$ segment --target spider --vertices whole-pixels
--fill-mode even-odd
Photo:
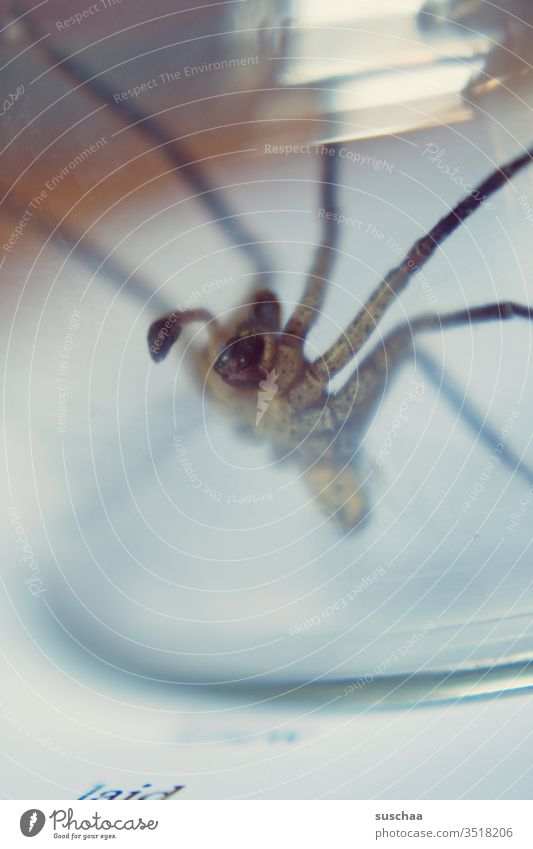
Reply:
[[[299,304],[282,328],[280,304],[273,291],[259,289],[246,309],[225,327],[206,309],[170,313],[151,324],[148,334],[149,349],[154,362],[163,360],[188,322],[204,322],[210,334],[207,347],[192,354],[198,377],[242,429],[271,443],[277,456],[291,455],[303,465],[303,475],[325,511],[336,519],[345,532],[357,528],[367,515],[367,507],[353,459],[387,383],[414,350],[415,337],[422,332],[511,317],[533,318],[531,307],[509,302],[495,303],[444,315],[428,314],[394,329],[360,362],[356,361],[362,348],[377,329],[382,316],[444,240],[492,194],[532,161],[533,148],[495,171],[410,248],[402,262],[387,274],[335,343],[313,362],[304,353],[306,337],[319,318],[335,253],[337,227],[333,214],[324,218],[324,231]],[[22,25],[45,61],[77,89],[82,87],[153,147],[164,151],[182,180],[188,183],[230,239],[237,243],[260,273],[270,268],[269,256],[218,192],[180,138],[175,138],[135,101],[116,102],[113,87],[102,73],[90,75],[79,56],[43,40],[44,35],[35,22],[22,11]],[[72,245],[86,263],[104,271],[122,287],[126,276],[129,294],[158,303],[150,282],[138,275],[128,274],[119,263],[67,230],[62,219],[53,232]],[[324,157],[322,208],[334,214],[336,155]],[[353,359],[358,363],[354,374],[337,393],[329,390],[330,380]],[[461,411],[484,439],[490,438],[488,429],[461,398]],[[276,390],[258,424],[257,410],[258,390],[265,387]],[[441,389],[454,404],[458,400],[456,391],[447,383]],[[430,3],[422,10],[421,25],[431,20],[432,7]],[[427,357],[417,355],[429,373],[434,368]]]
[[[207,309],[172,312],[153,322],[148,331],[149,352],[156,363],[164,359],[188,322],[204,322],[209,332],[208,345],[193,354],[197,374],[237,424],[251,434],[269,441],[278,457],[290,454],[301,464],[305,480],[324,511],[336,519],[344,533],[357,529],[368,515],[368,507],[353,460],[355,449],[362,439],[388,380],[413,352],[417,334],[478,322],[516,318],[533,319],[533,308],[513,302],[500,302],[444,314],[428,313],[393,329],[365,356],[339,391],[329,390],[330,380],[353,359],[376,330],[383,315],[441,243],[469,217],[482,203],[531,161],[533,148],[496,170],[411,247],[402,261],[385,276],[337,340],[319,357],[311,361],[304,353],[305,339],[320,315],[333,262],[336,237],[335,208],[335,156],[326,155],[322,183],[322,205],[325,210],[323,233],[300,301],[283,327],[279,300],[272,291],[261,288],[228,326],[222,326]],[[276,389],[263,417],[257,416],[258,389],[270,387]]]

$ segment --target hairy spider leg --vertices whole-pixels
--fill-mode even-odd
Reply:
[[[280,342],[290,349],[290,357],[294,356],[294,350],[299,353],[298,360],[301,366],[302,358],[301,354],[307,334],[319,318],[329,280],[329,274],[335,260],[335,251],[338,233],[334,216],[337,211],[335,199],[337,174],[338,145],[331,145],[326,148],[328,152],[321,154],[324,158],[323,173],[321,181],[321,206],[324,221],[320,243],[317,247],[301,298],[283,328],[285,339]],[[276,295],[269,290],[263,290],[270,295],[274,305],[279,304]],[[260,287],[254,282],[251,293],[256,292]],[[257,276],[261,280],[261,273]]]
[[[337,418],[339,430],[350,420],[350,433],[355,420],[359,427],[364,427],[379,402],[386,387],[399,368],[413,352],[416,335],[422,332],[439,330],[496,320],[500,321],[518,317],[533,321],[533,311],[530,307],[512,302],[500,302],[442,314],[425,314],[392,330],[365,358],[351,377],[339,392],[329,396],[328,405]]]
[[[414,350],[415,338],[420,332],[463,326],[467,324],[521,317],[533,321],[533,310],[529,307],[511,302],[502,302],[442,315],[428,314],[401,325],[390,333],[364,360],[357,371],[339,393],[330,396],[327,406],[336,416],[338,432],[334,444],[303,472],[303,477],[323,510],[339,523],[344,532],[350,532],[359,528],[369,515],[369,508],[360,474],[354,461],[353,432],[356,427],[361,440],[373,414],[387,387],[400,367]],[[533,474],[509,449],[503,448],[502,459],[514,470],[519,471],[530,483],[533,479]],[[493,449],[499,438],[493,436],[490,444]]]
[[[299,381],[307,366],[303,351],[307,334],[319,318],[329,281],[328,277],[335,258],[335,249],[338,236],[338,228],[335,221],[336,176],[338,165],[337,146],[330,146],[324,155],[323,172],[321,183],[321,202],[324,213],[321,239],[316,251],[299,304],[295,307],[284,328],[279,340],[278,381],[281,391],[285,391],[294,383]]]
[[[321,184],[321,207],[324,212],[321,241],[316,250],[301,299],[286,323],[284,332],[300,340],[300,347],[303,347],[306,336],[319,317],[327,289],[329,274],[335,259],[335,250],[338,239],[338,226],[335,221],[336,206],[335,195],[338,166],[338,150],[336,146],[329,146],[327,154],[324,154],[323,174]]]
[[[324,385],[348,363],[373,333],[384,313],[413,277],[429,259],[446,238],[450,235],[497,190],[532,161],[533,147],[522,155],[497,169],[451,211],[446,215],[425,235],[415,242],[400,264],[389,272],[339,338],[327,351],[308,366],[306,375],[289,395],[289,399],[297,406],[305,406],[313,403],[314,395],[318,397],[322,394]]]

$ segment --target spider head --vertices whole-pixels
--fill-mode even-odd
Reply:
[[[276,296],[268,290],[259,290],[245,316],[245,320],[232,328],[234,332],[222,346],[219,341],[224,338],[223,329],[213,315],[205,309],[196,309],[183,312],[174,312],[154,322],[148,330],[148,344],[150,353],[154,362],[161,362],[179,337],[183,326],[187,323],[197,321],[205,323],[211,338],[206,354],[213,367],[215,373],[228,385],[242,389],[255,388],[273,367],[278,349],[278,335],[280,328],[280,307]]]
[[[255,388],[273,366],[277,351],[277,335],[280,325],[279,303],[271,292],[262,289],[257,295],[247,320],[237,328],[237,333],[227,340],[219,350],[213,369],[228,385],[238,388]]]
[[[247,329],[245,329],[228,340],[221,350],[214,364],[214,370],[225,382],[234,387],[247,388],[256,387],[265,374],[262,364],[265,348],[265,341],[262,335]]]

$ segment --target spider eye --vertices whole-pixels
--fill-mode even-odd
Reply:
[[[227,376],[233,375],[239,372],[243,372],[259,363],[263,355],[264,349],[264,338],[260,335],[251,335],[243,337],[235,337],[229,341],[216,360],[214,368],[220,374]]]

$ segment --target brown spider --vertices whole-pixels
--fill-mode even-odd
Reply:
[[[231,324],[223,328],[209,311],[202,309],[170,313],[152,324],[148,334],[149,351],[155,362],[161,361],[178,338],[183,325],[192,321],[205,322],[210,334],[207,347],[193,354],[198,375],[241,428],[270,442],[278,457],[291,453],[303,467],[304,477],[324,510],[335,517],[345,532],[356,528],[366,516],[366,504],[353,460],[354,451],[361,440],[388,379],[413,351],[414,339],[419,332],[517,316],[532,320],[532,308],[511,302],[495,303],[442,315],[429,313],[395,328],[360,363],[340,391],[333,393],[328,389],[331,379],[353,359],[375,330],[384,313],[445,238],[458,228],[484,201],[532,160],[533,148],[494,172],[410,248],[402,262],[388,273],[334,344],[313,362],[304,355],[305,338],[320,315],[334,254],[336,225],[334,213],[334,172],[337,156],[326,155],[323,182],[323,208],[331,213],[324,216],[324,231],[302,297],[285,326],[281,326],[279,301],[273,292],[261,289]],[[271,385],[276,389],[263,417],[257,416],[258,389]]]

